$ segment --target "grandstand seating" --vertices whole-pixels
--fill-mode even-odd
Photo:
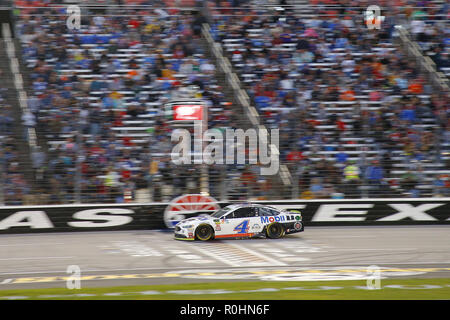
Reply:
[[[159,17],[155,14],[151,22],[148,15],[145,19],[134,19],[140,26],[141,34],[137,35],[136,30],[120,18],[107,18],[99,25],[90,29],[82,30],[81,34],[58,32],[65,21],[53,17],[49,8],[44,21],[37,26],[37,22],[24,15],[18,26],[23,47],[24,57],[32,83],[31,101],[36,112],[39,132],[45,136],[50,157],[51,180],[59,186],[55,191],[65,189],[63,199],[53,196],[52,202],[73,201],[72,185],[77,155],[83,155],[82,167],[85,187],[98,184],[107,177],[110,170],[122,174],[120,186],[136,190],[136,179],[129,179],[131,170],[132,177],[147,178],[149,155],[151,151],[151,161],[158,161],[162,172],[165,166],[170,166],[170,127],[165,119],[164,103],[188,86],[196,86],[196,95],[209,101],[209,127],[229,127],[231,109],[214,77],[214,67],[205,56],[201,43],[191,33],[192,16]],[[97,196],[93,194],[83,201],[106,201],[104,195]],[[111,32],[119,24],[123,32]],[[42,44],[57,41],[59,47]],[[66,169],[65,173],[58,173],[58,165]],[[104,154],[108,159],[101,159],[98,154]],[[76,150],[81,143],[83,150]],[[134,37],[134,41],[129,41],[129,37]],[[41,54],[40,50],[45,50],[45,55]],[[185,38],[179,40],[181,33]],[[119,197],[116,201],[124,201]]]
[[[381,160],[385,152],[391,161],[390,173],[381,183],[394,186],[412,171],[418,170],[421,182],[416,188],[424,194],[431,194],[436,175],[449,175],[449,141],[443,133],[448,136],[448,124],[437,116],[440,112],[448,112],[447,96],[432,92],[411,64],[404,63],[405,57],[392,41],[392,33],[374,39],[373,34],[364,30],[365,26],[354,18],[350,21],[338,20],[339,10],[333,13],[333,8],[318,10],[304,7],[275,18],[261,7],[242,6],[230,13],[230,9],[211,9],[216,14],[212,30],[214,39],[222,44],[225,52],[269,126],[280,127],[285,131],[287,139],[281,142],[285,162],[292,149],[300,149],[304,158],[317,164],[324,157],[340,170],[344,168],[334,161],[339,147],[364,170],[369,167],[372,160]],[[384,132],[401,134],[402,138],[414,143],[414,155],[405,151],[405,146],[389,139],[389,135],[377,138],[377,124]],[[423,146],[418,136],[427,135],[430,131],[433,141],[425,154],[416,150]],[[296,98],[286,99],[290,92],[297,92]],[[293,123],[293,117],[303,122],[298,124]],[[434,103],[447,105],[441,109]],[[407,118],[407,113],[414,114],[412,119]],[[339,130],[339,120],[345,129]],[[391,26],[384,26],[384,29],[392,30]],[[395,192],[390,188],[389,193]],[[319,14],[326,14],[325,18]]]
[[[393,10],[400,18],[389,15],[383,30],[368,32],[352,6],[360,2],[352,2],[336,10],[333,1],[310,2],[304,0],[286,3],[300,5],[284,11],[252,1],[209,1],[212,36],[222,47],[266,125],[280,130],[281,162],[287,164],[303,197],[360,197],[449,195],[450,132],[448,94],[434,90],[393,42],[394,32],[393,25],[405,17],[409,23],[413,12]],[[193,30],[195,19],[189,11],[167,10],[172,16],[145,9],[126,9],[127,17],[85,17],[81,32],[71,32],[66,29],[63,9],[37,9],[22,9],[17,22],[29,83],[29,105],[36,115],[38,134],[47,144],[48,168],[44,183],[50,183],[48,203],[74,202],[76,196],[75,177],[80,174],[82,202],[125,202],[130,191],[134,200],[149,200],[141,193],[150,185],[155,188],[155,200],[168,200],[176,195],[196,190],[198,167],[175,168],[170,161],[170,126],[162,105],[185,89],[196,87],[196,95],[207,99],[209,104],[209,127],[236,127],[241,115],[235,114],[208,57],[202,39]],[[268,180],[247,168],[227,166],[223,175],[223,168],[210,166],[212,194],[217,196],[224,187],[237,198],[264,197],[274,193]],[[425,52],[432,54],[437,43],[442,45],[442,57],[449,51],[447,33],[441,32],[427,41],[418,41]],[[345,173],[353,164],[359,168],[359,183],[347,178]],[[439,7],[438,11],[428,10],[427,14],[448,14],[448,4],[433,0]],[[443,72],[448,72],[446,63],[444,57],[437,64]],[[278,197],[289,197],[293,194],[279,192]],[[133,3],[146,5],[146,1],[129,1]],[[448,24],[439,29],[448,32]],[[434,21],[427,16],[426,24]]]

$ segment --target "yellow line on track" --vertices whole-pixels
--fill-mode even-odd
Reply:
[[[101,275],[88,275],[80,277],[80,281],[99,280],[111,280],[134,279],[157,278],[164,278],[206,276],[224,276],[244,274],[252,275],[260,275],[293,273],[332,273],[334,274],[339,273],[343,274],[348,273],[366,273],[368,269],[362,268],[332,269],[299,269],[287,268],[289,269],[259,270],[227,270],[224,272],[220,270],[216,271],[212,270],[208,271],[185,273],[173,273],[169,272],[165,273],[135,274],[121,274],[113,275],[109,274]],[[71,280],[74,278],[67,276],[55,276],[51,277],[32,277],[14,278],[7,284],[41,283],[44,282],[54,282]],[[386,269],[380,268],[379,272],[429,272],[450,271],[450,268],[390,268]]]

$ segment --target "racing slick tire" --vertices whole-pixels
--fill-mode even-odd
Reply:
[[[282,237],[285,233],[284,227],[280,224],[275,222],[270,224],[266,227],[266,236],[271,239],[277,239]]]
[[[214,234],[212,227],[206,224],[202,224],[197,227],[195,233],[195,238],[202,241],[207,241],[213,238]]]

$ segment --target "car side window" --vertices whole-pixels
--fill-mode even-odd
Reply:
[[[254,208],[249,208],[252,210],[249,213],[248,217],[255,217],[259,216],[259,214],[257,208],[253,207]]]
[[[234,212],[232,212],[227,214],[221,217],[224,219],[230,219],[234,218]]]
[[[239,218],[254,217],[256,213],[256,212],[253,207],[250,207],[246,208],[240,208],[234,211],[233,214],[233,218]]]
[[[279,214],[279,212],[278,211],[273,209],[269,209],[270,213],[271,211],[272,216],[280,215]]]
[[[274,214],[274,210],[273,210],[266,208],[261,207],[260,209],[259,207],[259,212],[260,216],[273,216]]]

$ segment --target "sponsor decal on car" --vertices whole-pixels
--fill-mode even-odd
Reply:
[[[286,220],[285,216],[264,216],[260,217],[262,223],[266,224],[274,222],[284,222]]]
[[[234,231],[238,234],[247,234],[249,229],[249,223],[250,219],[249,221],[248,219],[243,221],[235,227],[233,231]]]

